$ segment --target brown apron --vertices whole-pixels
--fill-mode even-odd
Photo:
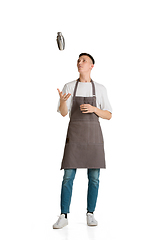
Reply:
[[[87,168],[89,169],[96,168],[106,168],[105,163],[105,159],[104,146],[103,137],[99,121],[99,117],[94,113],[82,113],[80,109],[80,104],[89,104],[96,107],[96,103],[95,86],[91,79],[93,93],[93,97],[84,97],[76,96],[76,92],[79,80],[78,78],[75,87],[73,97],[73,102],[71,112],[70,122],[69,123],[65,146],[63,160],[62,159],[61,169]]]

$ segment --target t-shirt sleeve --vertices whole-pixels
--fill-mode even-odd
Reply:
[[[67,84],[65,84],[62,90],[62,94],[66,94],[66,96],[69,92],[70,94],[69,88],[68,90]],[[67,104],[68,111],[70,112],[71,105],[71,101],[72,97],[70,96],[66,102]],[[60,99],[59,99],[57,108],[57,112],[61,113],[60,112],[59,109],[60,103]]]
[[[106,110],[112,113],[112,108],[108,98],[108,96],[106,88],[103,86],[101,90],[101,94],[100,109],[102,110]]]

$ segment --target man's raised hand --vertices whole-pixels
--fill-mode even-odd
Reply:
[[[67,101],[68,99],[71,95],[69,92],[66,96],[66,94],[62,94],[62,92],[58,89],[57,88],[60,98],[61,101]]]

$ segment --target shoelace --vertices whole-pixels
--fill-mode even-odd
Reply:
[[[90,221],[93,220],[93,216],[88,215],[88,218]]]
[[[94,217],[94,215],[90,216],[92,215],[88,215],[88,220],[90,223],[94,223],[95,222]]]
[[[58,225],[62,217],[61,215],[57,217],[59,217],[59,218],[56,223]]]

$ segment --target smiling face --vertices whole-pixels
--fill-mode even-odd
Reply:
[[[89,73],[92,69],[94,66],[94,65],[91,59],[89,59],[91,58],[85,55],[83,55],[80,57],[79,58],[77,62],[78,72],[81,73],[87,73],[87,72]]]

